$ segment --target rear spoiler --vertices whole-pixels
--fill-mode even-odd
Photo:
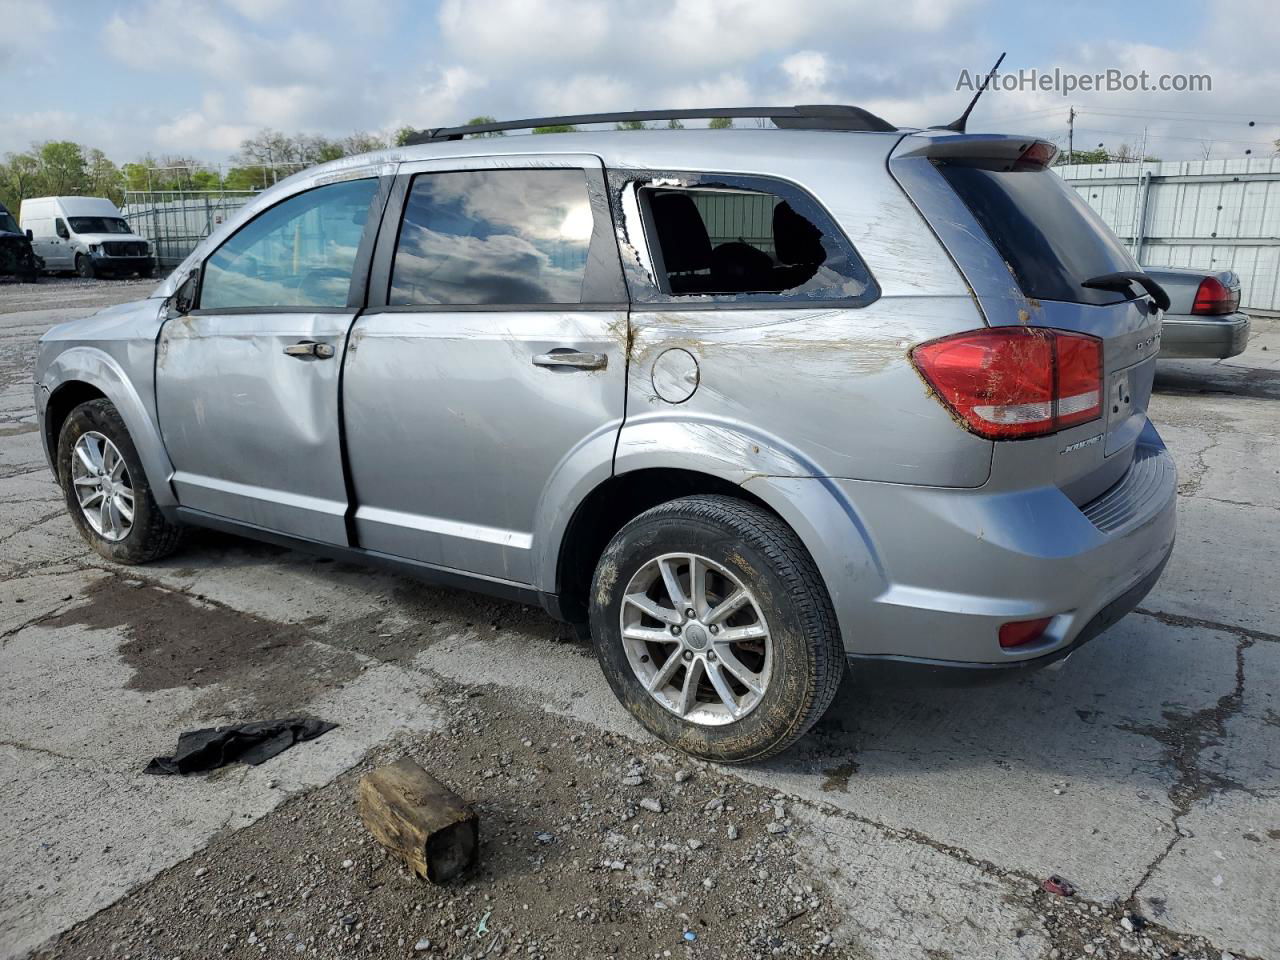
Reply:
[[[1057,154],[1057,147],[1052,143],[1034,138],[1020,137],[998,134],[935,135],[922,133],[905,137],[893,154],[893,159],[912,157],[984,164],[994,163],[1007,168],[1017,166],[1026,169],[1048,166]]]

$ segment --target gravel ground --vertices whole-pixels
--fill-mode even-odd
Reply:
[[[830,863],[820,868],[804,851],[819,832],[838,832],[843,818],[834,809],[744,784],[727,770],[612,734],[599,734],[511,703],[501,689],[449,686],[436,697],[452,718],[439,735],[384,745],[330,786],[293,799],[252,827],[218,836],[207,848],[39,952],[45,958],[256,956],[582,957],[865,957],[844,922],[844,900],[858,896],[858,877]],[[437,772],[478,811],[482,826],[481,866],[467,878],[442,886],[427,885],[373,842],[354,811],[355,785],[363,772],[404,755]],[[1200,938],[1176,936],[1124,910],[1050,896],[1028,880],[1013,894],[1029,925],[1011,934],[1049,942],[1048,957],[1122,956],[1216,958],[1220,954]]]

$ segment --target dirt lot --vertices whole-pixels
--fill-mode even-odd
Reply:
[[[588,650],[538,611],[221,536],[197,535],[168,562],[126,570],[102,564],[77,538],[38,448],[29,376],[37,337],[57,320],[145,294],[151,283],[70,280],[0,287],[0,959],[18,957],[577,957],[1127,958],[1280,957],[1280,600],[1280,322],[1258,321],[1249,352],[1233,361],[1163,364],[1151,413],[1180,463],[1180,542],[1167,573],[1144,607],[1073,657],[1063,670],[977,691],[881,689],[848,677],[832,714],[795,749],[771,763],[731,769],[691,761],[651,741],[614,702]],[[464,881],[437,888],[418,882],[374,845],[354,814],[354,784],[365,769],[411,755],[477,806],[483,826],[482,868]],[[181,729],[299,713],[337,721],[340,727],[261,766],[184,779],[141,775],[150,757],[170,752]],[[1039,889],[1048,874],[1067,876],[1080,892],[1068,900]]]

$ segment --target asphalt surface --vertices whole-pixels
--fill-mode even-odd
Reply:
[[[1280,956],[1280,414],[1280,321],[1258,321],[1248,352],[1230,361],[1162,363],[1151,413],[1180,465],[1179,542],[1168,570],[1141,608],[1053,672],[981,690],[876,689],[849,677],[826,721],[781,759],[741,769],[694,763],[654,743],[615,703],[589,651],[540,612],[226,537],[197,534],[169,561],[129,570],[102,563],[76,536],[34,434],[30,374],[37,337],[55,321],[146,294],[149,282],[55,281],[0,289],[0,956],[174,957],[343,956],[1057,958]],[[465,882],[429,888],[381,853],[358,823],[351,798],[361,770],[403,755],[413,756],[479,808],[485,840],[482,868]],[[263,765],[191,778],[142,776],[147,760],[170,751],[182,729],[302,713],[338,722],[340,727]],[[1050,873],[1070,879],[1079,892],[1068,900],[1039,889]]]

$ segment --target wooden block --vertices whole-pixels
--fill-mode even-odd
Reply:
[[[410,759],[404,759],[371,772],[360,780],[357,805],[363,823],[380,844],[407,863],[418,875],[434,883],[447,881],[473,865],[478,857],[478,818],[474,811],[455,794]]]

